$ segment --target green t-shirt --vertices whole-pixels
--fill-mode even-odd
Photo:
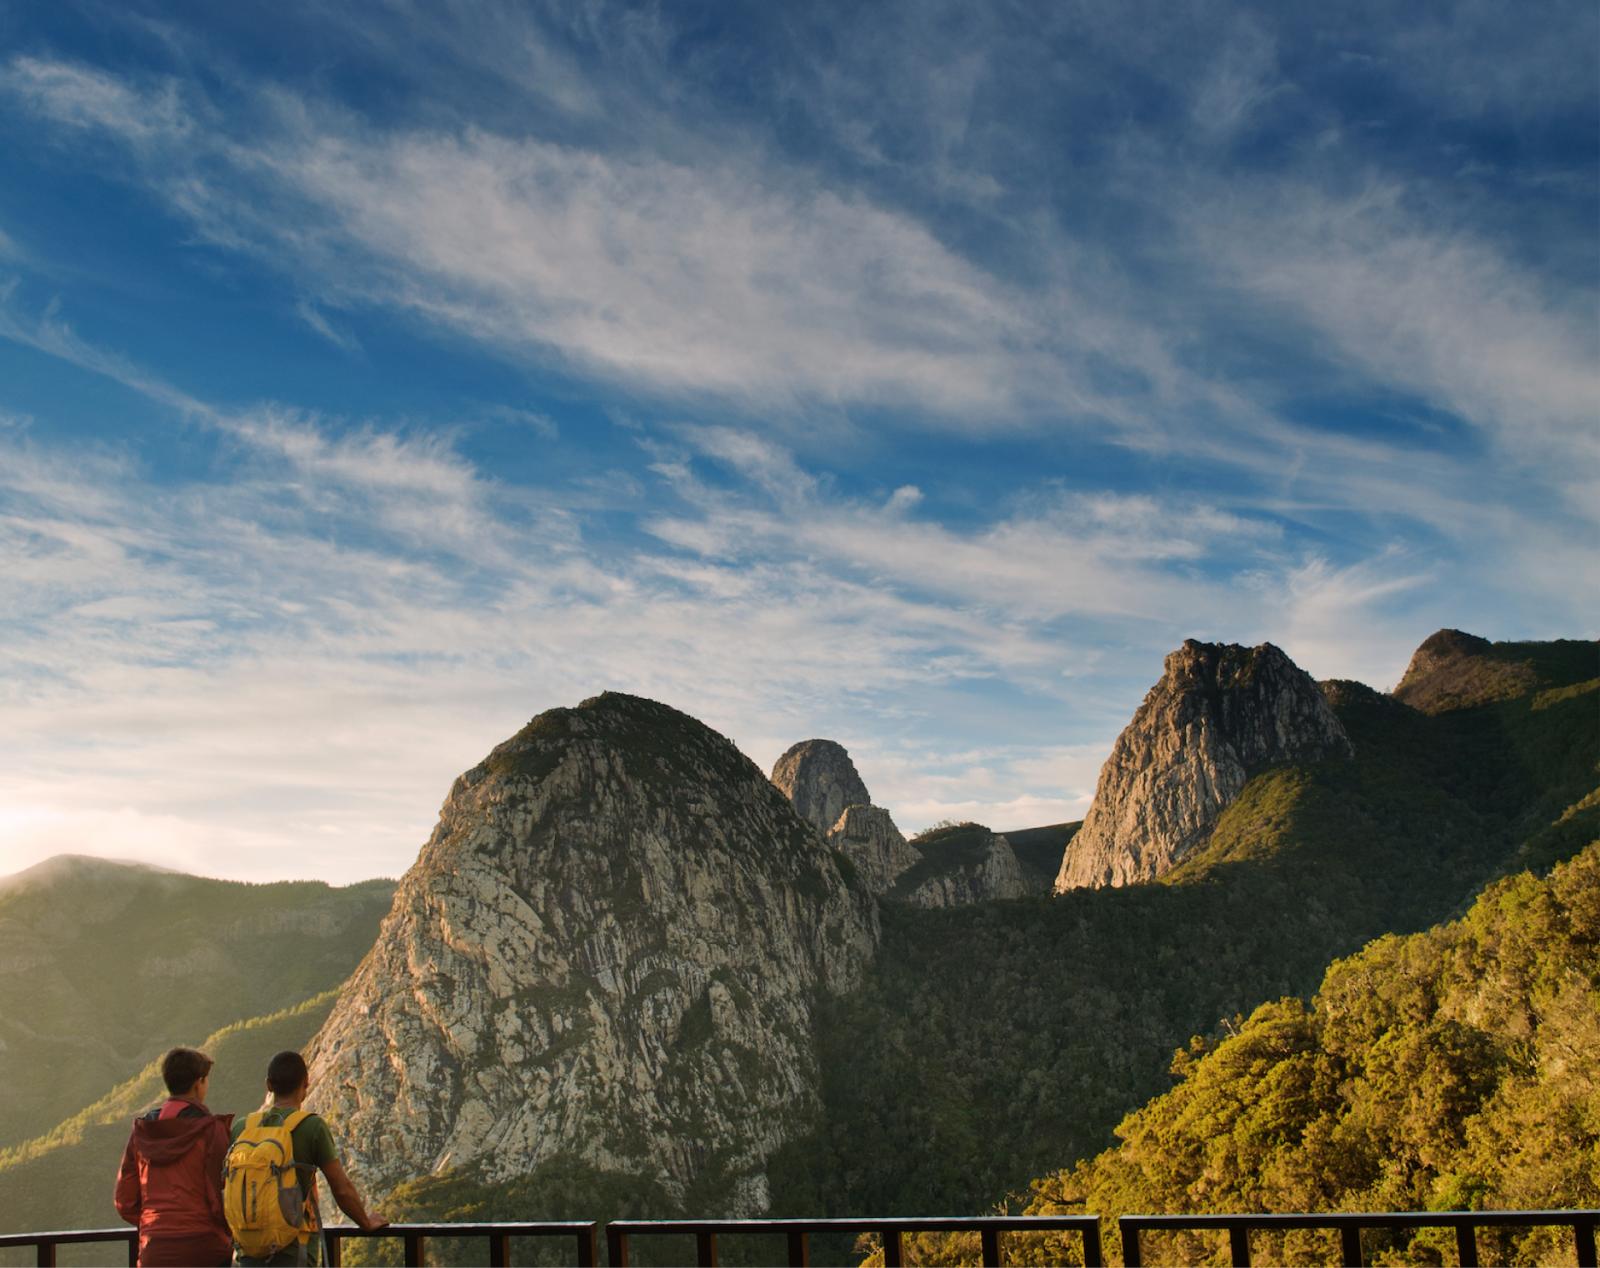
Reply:
[[[307,1195],[314,1199],[316,1194],[315,1169],[338,1160],[338,1153],[332,1133],[325,1121],[317,1114],[311,1113],[290,1133],[295,1162]],[[265,1112],[262,1119],[263,1126],[278,1126],[283,1124],[292,1110],[276,1107]],[[243,1131],[248,1116],[235,1117],[231,1132],[231,1142],[236,1141]]]

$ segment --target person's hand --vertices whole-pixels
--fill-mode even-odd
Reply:
[[[385,1227],[389,1224],[388,1220],[378,1215],[369,1214],[360,1226],[365,1231],[371,1232]]]

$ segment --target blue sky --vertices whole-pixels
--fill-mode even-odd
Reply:
[[[68,848],[237,877],[398,875],[426,835],[451,779],[536,712],[612,688],[658,697],[715,725],[764,767],[801,737],[839,738],[905,830],[970,817],[1002,829],[1080,817],[1111,741],[1182,638],[1279,643],[1309,672],[1393,686],[1417,642],[1446,624],[1501,639],[1593,635],[1600,606],[1600,340],[1597,336],[1597,19],[1594,5],[755,4],[149,5],[0,4],[0,873]]]

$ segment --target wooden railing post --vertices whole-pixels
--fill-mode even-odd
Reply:
[[[418,1233],[410,1232],[403,1234],[404,1246],[404,1263],[407,1268],[422,1268],[425,1243],[425,1235]]]
[[[789,1230],[787,1234],[787,1260],[788,1268],[810,1268],[809,1236],[805,1231]]]
[[[1597,1257],[1595,1224],[1594,1220],[1584,1221],[1580,1220],[1574,1223],[1574,1229],[1576,1245],[1576,1261],[1579,1268],[1600,1268],[1597,1264]]]
[[[42,1239],[37,1243],[36,1252],[36,1264],[41,1268],[55,1268],[57,1262],[55,1241],[47,1239]]]
[[[1344,1264],[1352,1268],[1364,1268],[1364,1262],[1361,1246],[1360,1225],[1346,1225],[1340,1229],[1341,1245],[1341,1253]]]
[[[606,1229],[609,1268],[627,1268],[629,1261],[627,1232],[609,1223]]]
[[[896,1226],[883,1231],[882,1236],[883,1240],[885,1268],[902,1268],[903,1258],[902,1230]]]
[[[1468,1221],[1456,1225],[1456,1236],[1459,1262],[1462,1268],[1478,1268],[1479,1264],[1474,1225]]]
[[[1096,1223],[1083,1229],[1083,1255],[1085,1268],[1103,1268],[1104,1259],[1099,1226],[1097,1220]]]
[[[1237,1268],[1250,1268],[1251,1263],[1248,1226],[1242,1224],[1229,1227],[1230,1254],[1232,1264]]]
[[[696,1232],[696,1251],[698,1268],[718,1268],[717,1244],[716,1234],[706,1231]]]
[[[597,1259],[596,1226],[592,1224],[587,1228],[577,1234],[577,1257],[576,1262],[579,1268],[596,1268]]]
[[[1126,1217],[1121,1217],[1118,1222],[1122,1240],[1125,1268],[1142,1268],[1142,1252],[1139,1227]]]
[[[999,1248],[999,1231],[992,1228],[985,1228],[980,1231],[981,1253],[981,1261],[984,1268],[999,1268],[1000,1263]]]

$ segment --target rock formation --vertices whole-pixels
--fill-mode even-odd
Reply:
[[[1219,817],[1254,773],[1275,763],[1309,761],[1351,754],[1350,741],[1315,682],[1276,647],[1266,643],[1253,649],[1188,641],[1166,658],[1164,674],[1118,738],[1100,774],[1095,797],[1082,827],[1067,846],[1055,887],[1057,892],[1079,887],[1127,884],[1160,876],[1206,840]]]
[[[849,806],[870,804],[870,796],[846,749],[835,741],[824,739],[811,739],[795,744],[779,758],[772,771],[771,780],[790,800],[796,812],[826,838],[845,811]]]
[[[909,843],[899,830],[887,810],[871,805],[869,793],[846,749],[833,740],[811,739],[792,746],[774,765],[771,781],[792,800],[797,812],[819,829],[828,845],[844,854],[871,892],[890,900],[926,908],[1020,897],[1029,890],[1010,844],[978,825],[961,825],[962,829],[976,828],[983,840],[966,835],[960,848],[940,844],[949,833],[930,832]]]
[[[900,875],[886,897],[913,906],[927,908],[950,907],[985,901],[1020,898],[1032,892],[1008,839],[979,824],[965,823],[926,831],[908,844],[918,857],[917,864]]]
[[[847,806],[827,835],[828,843],[848,858],[870,890],[879,895],[887,894],[901,875],[917,863],[921,857],[900,832],[887,810],[868,804]]]
[[[454,783],[435,830],[400,887],[381,934],[311,1047],[313,1107],[336,1116],[357,1170],[376,1191],[430,1172],[473,1163],[489,1182],[521,1175],[552,1159],[576,1158],[604,1171],[652,1177],[676,1198],[695,1185],[726,1195],[726,1214],[755,1214],[767,1206],[765,1160],[805,1122],[817,1102],[812,1020],[819,995],[852,987],[873,953],[878,934],[876,905],[755,766],[722,736],[662,704],[611,693],[541,715]]]

